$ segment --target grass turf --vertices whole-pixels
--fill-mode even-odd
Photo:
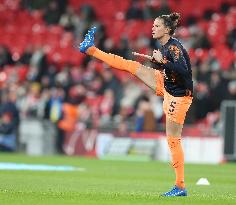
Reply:
[[[138,205],[155,205],[163,204],[167,205],[171,204],[180,205],[197,205],[201,204],[206,205],[221,205],[236,204],[236,164],[212,165],[196,165],[186,164],[186,175],[187,189],[189,193],[189,197],[160,197],[161,193],[167,191],[173,186],[174,178],[174,174],[169,165],[165,163],[155,162],[100,161],[101,160],[72,157],[54,156],[56,157],[30,157],[22,155],[16,155],[0,154],[0,162],[11,162],[35,164],[62,165],[71,165],[85,168],[87,170],[83,172],[76,171],[68,172],[36,171],[0,171],[0,204],[3,205],[36,205],[41,204],[45,205],[50,204],[55,205],[70,204],[99,205],[129,205],[133,204]],[[202,177],[207,178],[211,184],[210,186],[196,186],[196,181]]]

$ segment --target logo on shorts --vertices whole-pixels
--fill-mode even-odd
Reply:
[[[175,109],[176,102],[175,101],[171,101],[169,110],[169,114],[172,115],[173,115],[173,113]]]

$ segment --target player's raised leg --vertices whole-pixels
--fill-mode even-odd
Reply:
[[[114,68],[126,71],[132,73],[134,76],[139,66],[140,68],[141,64],[135,61],[127,60],[119,56],[112,54],[103,52],[94,46],[94,36],[96,31],[96,27],[94,27],[90,29],[86,35],[82,43],[80,43],[79,50],[80,48],[80,52],[85,53],[88,55],[89,55],[101,60],[106,63],[110,66]]]
[[[121,70],[126,71],[134,75],[142,81],[149,87],[156,92],[157,92],[157,95],[163,95],[163,91],[158,91],[162,89],[163,85],[160,85],[159,81],[163,81],[163,77],[159,77],[162,75],[156,75],[156,73],[160,73],[160,72],[156,70],[146,66],[142,65],[138,62],[130,60],[127,60],[119,56],[113,54],[107,53],[104,52],[95,47],[94,42],[94,37],[96,30],[95,26],[89,30],[84,39],[82,43],[81,42],[79,48],[80,52],[81,52],[94,57],[106,63],[110,66],[117,69]]]

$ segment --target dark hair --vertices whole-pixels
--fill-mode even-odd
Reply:
[[[159,18],[163,20],[165,26],[169,28],[170,28],[170,30],[169,34],[172,35],[174,34],[174,32],[178,25],[180,17],[180,14],[175,12],[173,13],[172,13],[168,15],[162,15],[157,18]]]

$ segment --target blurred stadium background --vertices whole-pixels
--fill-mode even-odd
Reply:
[[[194,82],[194,101],[187,117],[183,135],[187,162],[208,163],[219,163],[225,160],[236,160],[236,18],[236,0],[197,1],[193,0],[84,0],[0,0],[0,146],[2,152],[26,153],[28,155],[40,155],[57,154],[90,156],[109,159],[152,160],[169,161],[168,149],[165,140],[162,100],[136,79],[129,74],[109,68],[101,62],[86,56],[77,51],[73,46],[81,42],[84,35],[91,26],[97,26],[96,45],[105,51],[117,54],[125,58],[133,59],[131,51],[150,54],[157,45],[151,38],[151,31],[153,20],[157,15],[168,14],[172,11],[180,12],[182,16],[181,24],[175,34],[181,41],[187,49],[191,58]],[[142,59],[136,59],[146,64]]]

